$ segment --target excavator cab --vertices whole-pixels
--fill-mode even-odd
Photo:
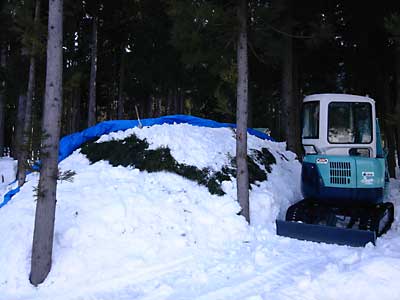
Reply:
[[[291,206],[287,211],[285,220],[277,220],[277,234],[300,239],[357,246],[363,246],[369,242],[375,243],[377,237],[389,230],[394,217],[394,209],[392,203],[384,203],[388,183],[387,166],[386,160],[382,147],[379,125],[376,116],[374,100],[368,97],[342,94],[317,94],[308,96],[303,100],[303,117],[302,142],[305,153],[302,165],[301,187],[304,199]]]

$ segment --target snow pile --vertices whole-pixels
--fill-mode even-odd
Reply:
[[[223,182],[224,196],[211,195],[207,188],[177,175],[165,172],[149,173],[133,168],[113,167],[105,160],[91,165],[87,158],[78,150],[59,164],[61,171],[75,171],[73,182],[65,181],[58,183],[56,221],[52,272],[39,290],[42,296],[61,289],[65,286],[88,286],[114,277],[118,274],[131,274],[146,266],[196,256],[202,253],[216,253],[239,246],[251,239],[251,233],[243,217],[238,215],[240,208],[236,200],[236,180]],[[17,299],[30,295],[33,291],[27,280],[30,267],[30,253],[33,230],[35,203],[35,190],[38,180],[38,174],[31,174],[28,181],[10,203],[0,210],[0,226],[9,230],[0,243],[0,290],[7,291],[5,298],[0,293],[0,299]],[[235,153],[235,140],[233,130],[226,128],[206,128],[182,124],[178,125],[159,125],[141,129],[137,128],[100,137],[99,142],[115,139],[123,139],[133,133],[149,142],[150,147],[169,146],[172,154],[177,161],[200,167],[208,167],[218,171]],[[275,218],[282,213],[299,192],[299,184],[293,184],[293,178],[299,178],[300,165],[294,158],[293,154],[285,151],[285,144],[266,141],[249,135],[249,149],[268,148],[275,157],[277,162],[268,181],[252,185],[251,196],[252,217],[255,225],[262,226],[273,232]]]
[[[226,300],[331,300],[342,299],[365,300],[400,300],[400,286],[397,281],[400,276],[400,180],[390,181],[389,201],[395,204],[395,221],[390,231],[378,239],[376,246],[368,244],[364,249],[302,241],[276,236],[274,222],[277,217],[282,218],[289,204],[300,199],[300,165],[292,153],[285,151],[285,144],[265,141],[249,135],[249,147],[255,149],[268,148],[276,160],[267,181],[254,183],[250,192],[251,227],[237,214],[240,208],[236,201],[236,184],[234,180],[222,182],[222,188],[226,194],[222,196],[211,195],[206,187],[172,173],[164,172],[142,172],[132,167],[112,167],[106,160],[92,164],[78,149],[60,164],[61,171],[74,170],[73,182],[63,181],[58,183],[56,221],[52,269],[45,283],[36,288],[29,285],[30,256],[35,205],[35,190],[39,176],[34,173],[28,176],[28,181],[14,198],[0,210],[0,227],[3,231],[0,246],[0,300],[64,300],[101,299]],[[180,163],[219,170],[235,153],[235,142],[232,130],[227,128],[213,129],[180,124],[131,129],[101,137],[98,142],[124,139],[131,134],[147,139],[152,149],[168,145],[174,158]]]

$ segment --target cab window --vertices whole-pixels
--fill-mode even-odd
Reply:
[[[372,111],[370,103],[337,102],[333,102],[329,104],[328,111],[328,139],[329,143],[342,144],[367,144],[372,142]]]
[[[305,139],[318,139],[319,137],[319,101],[311,101],[313,102],[308,102],[304,103],[303,108],[303,119],[302,138]]]

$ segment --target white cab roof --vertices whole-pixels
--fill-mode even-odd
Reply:
[[[375,101],[367,96],[363,96],[347,94],[342,94],[327,93],[323,94],[316,94],[310,95],[305,97],[303,102],[312,101],[317,101],[315,100],[321,101],[325,101],[346,102],[366,102],[375,103]]]

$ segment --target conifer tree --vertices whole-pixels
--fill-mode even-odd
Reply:
[[[248,74],[247,39],[247,0],[239,0],[238,7],[238,19],[239,27],[238,34],[237,57],[238,72],[237,87],[237,105],[236,118],[237,122],[236,141],[237,182],[237,196],[242,209],[241,213],[249,223],[250,222],[249,201],[249,177],[247,161],[247,132],[248,110]]]
[[[0,45],[0,68],[1,72],[0,75],[2,78],[0,78],[0,157],[2,157],[4,152],[5,130],[5,96],[4,98],[5,88],[6,88],[4,75],[2,76],[1,75],[5,73],[6,61],[6,55],[5,46],[1,44]]]
[[[49,0],[48,34],[47,51],[46,84],[45,99],[43,117],[43,132],[41,154],[41,165],[38,194],[35,219],[31,264],[30,282],[36,286],[45,280],[51,268],[56,204],[56,193],[58,173],[58,156],[61,121],[62,95],[62,82],[63,60],[62,50],[63,32],[63,0]]]
[[[92,16],[92,27],[91,50],[91,58],[90,77],[89,92],[88,115],[88,127],[92,126],[96,124],[96,105],[97,101],[96,101],[97,69],[97,49],[98,31],[97,26],[98,28],[98,20],[97,16]]]
[[[21,141],[18,141],[20,145],[19,149],[18,166],[18,185],[21,186],[24,184],[26,176],[27,162],[29,155],[29,149],[30,149],[28,144],[30,139],[32,128],[32,102],[34,94],[36,77],[36,59],[37,51],[36,46],[38,37],[33,37],[30,51],[30,55],[29,74],[27,91],[24,104],[24,119],[22,137]],[[35,33],[39,32],[38,31],[38,27],[40,20],[40,9],[41,1],[37,0],[35,1],[34,20]],[[24,102],[20,102],[21,104]]]
[[[395,83],[396,101],[395,103],[393,117],[395,121],[394,132],[397,149],[398,161],[400,164],[400,103],[400,13],[396,14],[392,14],[387,20],[386,24],[387,28],[391,33],[393,39],[395,43],[395,65],[394,63],[395,69]]]

